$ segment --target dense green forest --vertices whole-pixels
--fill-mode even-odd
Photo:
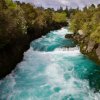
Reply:
[[[28,50],[30,46],[30,42],[44,35],[50,31],[53,30],[55,30],[67,25],[66,21],[66,17],[67,15],[66,11],[61,8],[56,11],[55,10],[50,8],[46,9],[45,9],[42,7],[35,7],[35,6],[28,3],[23,3],[25,2],[20,3],[19,1],[13,2],[13,0],[0,0],[0,78],[1,78],[8,74],[15,68],[16,64],[20,62],[21,61],[23,57],[23,53],[27,50]]]
[[[81,43],[83,41],[82,45],[80,45],[81,51],[83,51],[87,53],[89,45],[88,46],[89,42],[91,45],[91,40],[97,42],[92,47],[97,49],[97,52],[91,50],[89,56],[92,55],[92,58],[96,60],[97,60],[99,53],[100,50],[98,49],[97,48],[100,42],[100,4],[99,4],[96,6],[92,4],[92,5],[88,7],[83,7],[85,8],[80,10],[79,8],[75,9],[66,7],[66,9],[64,9],[61,7],[57,10],[52,9],[54,8],[49,8],[45,9],[42,7],[37,7],[28,3],[23,3],[25,2],[20,3],[19,1],[14,2],[11,0],[0,0],[0,78],[3,77],[9,73],[10,73],[13,68],[15,68],[16,64],[20,62],[21,61],[23,57],[23,53],[28,49],[29,49],[29,45],[31,41],[38,38],[52,30],[55,30],[65,26],[69,25],[70,28],[76,35],[78,32],[78,30],[82,30],[84,34],[88,41],[85,41],[86,38],[80,38],[82,37],[78,34],[78,39]],[[81,50],[85,48],[83,47],[87,48],[85,50]],[[98,60],[99,61],[100,63],[100,60]]]
[[[81,10],[78,9],[74,11],[76,12],[72,14],[70,18],[71,22],[70,20],[70,28],[75,34],[76,32],[77,34],[78,30],[83,30],[84,35],[88,37],[90,38],[88,39],[90,39],[96,42],[96,43],[100,43],[100,4],[97,5],[97,7],[93,4],[89,7],[85,7],[83,8],[85,9]]]
[[[96,6],[92,4],[90,7],[84,7],[84,9],[83,10],[75,9],[68,9],[67,6],[65,10],[64,10],[61,8],[56,11],[55,10],[50,8],[46,9],[45,9],[41,7],[35,7],[35,6],[28,3],[21,3],[18,1],[14,2],[11,0],[0,0],[0,48],[1,48],[10,43],[13,39],[24,36],[27,34],[31,33],[32,34],[36,33],[38,34],[42,31],[40,30],[44,30],[49,26],[55,25],[55,23],[57,24],[62,23],[64,22],[65,24],[67,18],[70,19],[70,29],[75,33],[77,33],[78,30],[83,30],[84,34],[88,36],[91,39],[97,42],[98,44],[100,41],[100,5]]]
[[[55,25],[56,22],[56,24],[59,23],[63,22],[61,23],[66,22],[66,16],[67,16],[65,11],[59,11],[61,10],[55,11],[53,10],[55,9],[45,9],[41,7],[36,8],[35,6],[28,3],[21,3],[18,1],[14,2],[11,0],[0,0],[0,48],[1,48],[8,44],[13,40],[17,38],[25,36],[25,35],[30,33],[33,34],[35,33],[40,34],[38,33],[42,31],[40,30],[43,30],[49,26]]]

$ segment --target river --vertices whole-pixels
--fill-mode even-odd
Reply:
[[[85,56],[81,54],[78,46],[75,46],[75,44],[72,40],[68,39],[65,39],[65,34],[73,34],[66,27],[58,30],[53,31],[49,32],[46,36],[42,36],[42,37],[30,43],[30,49],[26,52],[24,53],[24,57],[22,62],[20,62],[12,73],[7,76],[2,80],[0,82],[0,100],[100,100],[100,95],[99,91],[100,85],[100,66],[97,66],[94,62],[90,60]],[[66,48],[66,47],[70,47],[71,48]]]

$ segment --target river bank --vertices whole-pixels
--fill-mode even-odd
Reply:
[[[61,23],[57,24],[59,23],[54,23],[54,25],[48,26],[44,29],[46,30],[42,29],[44,30],[39,30],[38,28],[37,33],[35,30],[35,33],[33,29],[29,30],[28,31],[27,35],[23,35],[22,37],[17,37],[17,38],[12,40],[12,43],[8,44],[4,47],[1,49],[0,50],[0,79],[4,78],[4,77],[10,73],[23,58],[23,53],[28,50],[30,46],[30,42],[48,33],[49,31],[58,29],[62,27],[67,25],[67,23]]]
[[[72,34],[67,34],[66,33],[65,38],[70,38],[74,40],[80,47],[80,52],[85,55],[89,58],[91,59],[99,65],[100,65],[100,43],[97,43],[89,38],[90,37],[83,35],[85,34],[80,34],[83,32],[80,33],[79,31],[78,33]]]
[[[70,39],[66,39],[65,37],[66,33],[69,34],[73,34],[67,29],[69,28],[62,28],[58,30],[51,31],[47,34],[31,42],[29,50],[27,50],[24,54],[23,60],[19,63],[13,71],[3,79],[1,80],[0,81],[0,100],[30,100],[28,99],[37,100],[65,100],[69,99],[78,100],[99,100],[100,98],[100,92],[99,94],[100,86],[100,80],[99,82],[100,76],[100,67],[96,65],[93,61],[89,60],[87,57],[80,53],[80,51],[78,47],[72,47],[76,44]],[[69,46],[69,49],[65,48]]]

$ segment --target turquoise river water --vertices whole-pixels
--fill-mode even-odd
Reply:
[[[88,58],[81,54],[78,46],[74,47],[75,43],[71,40],[67,39],[65,39],[65,34],[73,34],[67,30],[69,29],[67,28],[61,28],[60,30],[52,31],[45,36],[44,36],[32,42],[31,41],[30,48],[28,51],[24,53],[24,56],[23,61],[18,64],[15,70],[11,71],[13,72],[7,76],[2,80],[0,82],[0,100],[100,100],[100,95],[99,91],[100,85],[100,66],[98,66],[92,61],[88,59]],[[71,48],[66,48],[66,47],[70,47]]]

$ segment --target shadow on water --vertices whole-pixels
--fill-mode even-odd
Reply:
[[[87,58],[87,57],[83,55],[84,56],[80,56],[82,57],[80,58],[84,60],[80,61],[80,65],[78,62],[78,66],[82,66],[80,67],[76,67],[76,70],[80,70],[84,72],[79,72],[79,75],[77,75],[81,77],[81,79],[85,79],[88,80],[90,88],[94,90],[94,92],[99,92],[100,88],[100,65],[98,65],[91,60]],[[77,60],[79,61],[78,58]]]
[[[95,64],[94,64],[93,68],[89,73],[88,78],[90,87],[95,90],[93,91],[95,92],[99,92],[100,90],[100,66],[99,66]]]
[[[87,68],[88,73],[85,75],[85,77],[89,82],[89,84],[90,88],[94,90],[94,92],[99,92],[100,90],[100,65],[98,65],[94,62],[91,60],[90,60],[85,56],[83,56],[83,60],[84,59],[88,61],[88,63],[85,63],[85,65]]]
[[[91,60],[87,58],[87,57],[83,55],[79,55],[78,57],[69,58],[69,61],[73,61],[71,62],[75,65],[74,69],[75,73],[75,77],[79,77],[77,78],[84,80],[88,80],[90,88],[93,90],[95,91],[93,92],[99,92],[100,88],[100,65],[98,65]]]

